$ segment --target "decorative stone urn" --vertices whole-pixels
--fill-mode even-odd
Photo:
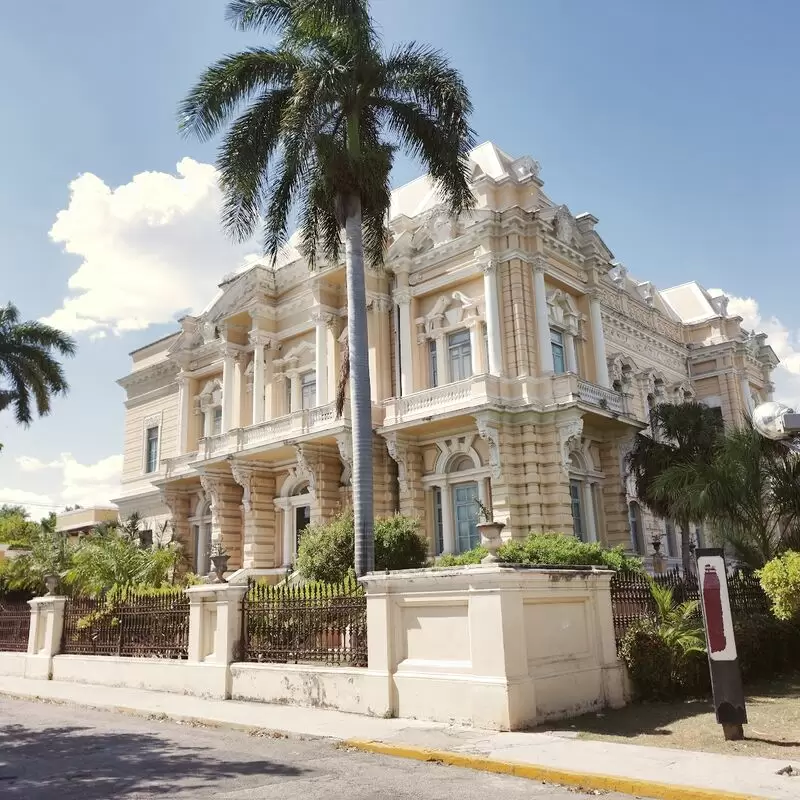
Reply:
[[[499,562],[497,552],[502,544],[501,531],[505,527],[505,523],[493,521],[486,521],[477,524],[476,526],[481,538],[481,545],[488,550],[488,554],[482,559],[482,563],[487,564]]]
[[[47,591],[47,595],[54,596],[59,583],[59,575],[51,573],[44,576],[44,581]]]
[[[228,568],[228,563],[230,556],[226,553],[221,553],[210,557],[213,567],[213,572],[209,577],[211,578],[210,582],[215,583],[224,583],[225,579],[224,576]]]

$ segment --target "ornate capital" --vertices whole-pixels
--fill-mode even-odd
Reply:
[[[533,260],[533,268],[535,273],[539,273],[543,274],[548,270],[549,264],[545,256],[541,254],[537,254]]]
[[[272,335],[264,331],[257,329],[252,329],[248,335],[248,339],[251,345],[256,346],[269,347],[272,343]]]
[[[498,262],[492,258],[490,258],[482,262],[478,265],[481,272],[486,275],[492,275],[496,273],[498,268]]]
[[[394,301],[397,305],[406,305],[410,304],[411,300],[411,294],[408,288],[402,289],[395,289],[392,296]]]

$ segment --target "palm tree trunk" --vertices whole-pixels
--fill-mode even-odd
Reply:
[[[355,530],[355,569],[357,577],[374,570],[373,512],[373,475],[371,397],[368,351],[367,315],[360,198],[356,196],[349,199],[345,228],[348,325],[353,463],[352,468],[352,486]]]
[[[681,538],[681,545],[682,565],[684,577],[691,575],[691,562],[690,541],[691,539],[689,523],[687,522],[680,522]]]
[[[359,577],[374,570],[372,421],[368,347],[367,316],[361,202],[360,195],[353,194],[346,198],[345,237],[347,297],[348,307],[348,334],[353,462],[351,483],[353,496],[355,539],[355,573]],[[352,111],[347,118],[347,149],[351,160],[357,164],[360,159],[360,115]]]

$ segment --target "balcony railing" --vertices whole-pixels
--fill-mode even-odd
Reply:
[[[621,394],[611,389],[599,386],[579,378],[578,381],[578,395],[581,401],[597,406],[612,413],[620,414],[624,413],[623,399]]]
[[[198,454],[195,450],[194,452],[183,454],[179,456],[164,460],[165,468],[165,478],[174,478],[186,473],[190,472],[190,465],[198,459]]]
[[[385,403],[386,411],[385,426],[410,421],[421,420],[433,415],[444,414],[477,407],[501,396],[497,385],[497,379],[487,375],[478,375],[465,380],[413,393],[404,397],[392,398]]]

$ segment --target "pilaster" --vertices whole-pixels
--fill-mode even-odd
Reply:
[[[275,474],[263,465],[251,462],[232,462],[231,469],[233,478],[242,488],[242,510],[243,522],[242,545],[242,568],[268,568],[278,566],[278,544],[275,514]]]
[[[167,486],[161,489],[161,499],[170,510],[173,535],[174,540],[181,546],[187,562],[192,570],[196,569],[194,550],[192,546],[192,535],[189,520],[190,514],[191,492],[171,486]]]
[[[242,567],[242,501],[243,491],[241,486],[235,482],[231,474],[226,472],[207,472],[200,474],[201,485],[210,504],[212,531],[212,543],[219,542],[229,555],[229,570],[233,571]]]

